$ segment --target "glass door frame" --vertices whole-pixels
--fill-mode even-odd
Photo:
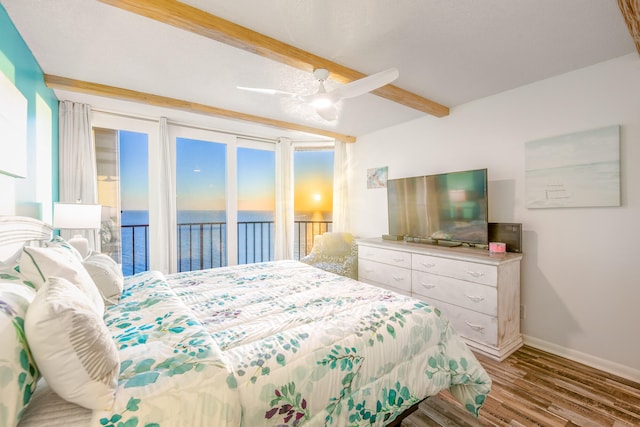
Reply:
[[[237,220],[238,216],[237,173],[237,148],[248,148],[275,151],[275,143],[263,141],[229,133],[220,132],[191,125],[170,123],[169,128],[169,137],[171,142],[173,163],[176,163],[176,138],[182,138],[219,143],[226,145],[226,195],[225,199],[227,235],[226,252],[227,266],[238,265],[238,249]],[[176,182],[175,175],[172,182]],[[174,193],[172,197],[177,197]]]
[[[111,129],[115,131],[128,131],[146,134],[148,138],[147,141],[147,151],[149,174],[148,200],[149,212],[149,230],[158,229],[159,225],[158,213],[158,196],[161,190],[158,181],[150,178],[157,174],[160,166],[159,161],[160,156],[159,149],[159,124],[158,120],[130,117],[119,114],[100,111],[92,111],[91,120],[92,127],[99,128]],[[164,264],[164,253],[160,249],[156,239],[158,238],[156,233],[149,233],[149,270],[164,270],[160,267]]]
[[[170,121],[168,127],[172,165],[176,165],[176,137],[221,143],[226,145],[226,198],[227,230],[235,230],[227,233],[226,251],[227,265],[237,265],[238,244],[237,237],[237,219],[238,211],[237,188],[237,148],[241,147],[271,151],[275,151],[275,139],[237,135],[231,132],[223,132],[187,124]],[[129,116],[124,113],[118,113],[93,110],[92,115],[92,126],[119,131],[132,131],[148,135],[149,202],[149,230],[163,230],[158,213],[161,209],[160,196],[164,190],[158,179],[153,178],[161,175],[160,127],[158,118]],[[164,274],[177,272],[177,265],[170,265],[167,272],[165,268],[168,251],[159,244],[163,239],[155,232],[149,232],[149,270],[161,270]],[[171,182],[176,183],[175,168],[173,166]],[[303,143],[294,145],[308,147],[316,144]],[[175,205],[175,191],[171,196]],[[176,222],[171,227],[177,228]],[[172,249],[177,253],[177,247]]]

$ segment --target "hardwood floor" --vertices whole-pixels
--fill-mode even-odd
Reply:
[[[530,347],[525,346],[501,363],[480,354],[475,354],[492,379],[492,390],[480,412],[480,417],[476,419],[454,400],[448,391],[423,401],[418,410],[402,421],[402,427],[451,426],[608,426],[614,427],[640,426],[640,384]]]

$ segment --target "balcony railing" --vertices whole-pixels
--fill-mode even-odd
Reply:
[[[225,222],[207,222],[201,223],[177,224],[178,252],[178,271],[187,271],[226,266],[228,261],[226,257],[227,226]],[[237,254],[238,264],[244,264],[274,260],[274,221],[248,221],[237,223]],[[138,225],[122,225],[122,268],[125,276],[148,270],[149,266],[148,244],[149,240],[149,227],[146,223]],[[314,236],[331,230],[332,221],[294,221],[294,258],[299,260],[311,251]]]

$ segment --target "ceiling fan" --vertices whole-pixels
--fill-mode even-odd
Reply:
[[[338,111],[336,104],[343,99],[351,98],[359,96],[377,89],[390,83],[399,77],[399,72],[395,67],[387,70],[353,81],[338,87],[330,91],[325,90],[324,83],[330,75],[328,69],[315,69],[313,73],[314,77],[319,83],[316,93],[304,95],[273,89],[254,88],[238,86],[239,89],[272,95],[278,95],[291,97],[297,99],[314,107],[319,115],[324,119],[328,121],[336,120]]]

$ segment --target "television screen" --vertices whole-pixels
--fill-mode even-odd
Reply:
[[[487,169],[473,170],[406,178],[387,180],[389,226],[389,234],[417,239],[448,241],[484,245],[488,244],[488,211],[487,188]]]

